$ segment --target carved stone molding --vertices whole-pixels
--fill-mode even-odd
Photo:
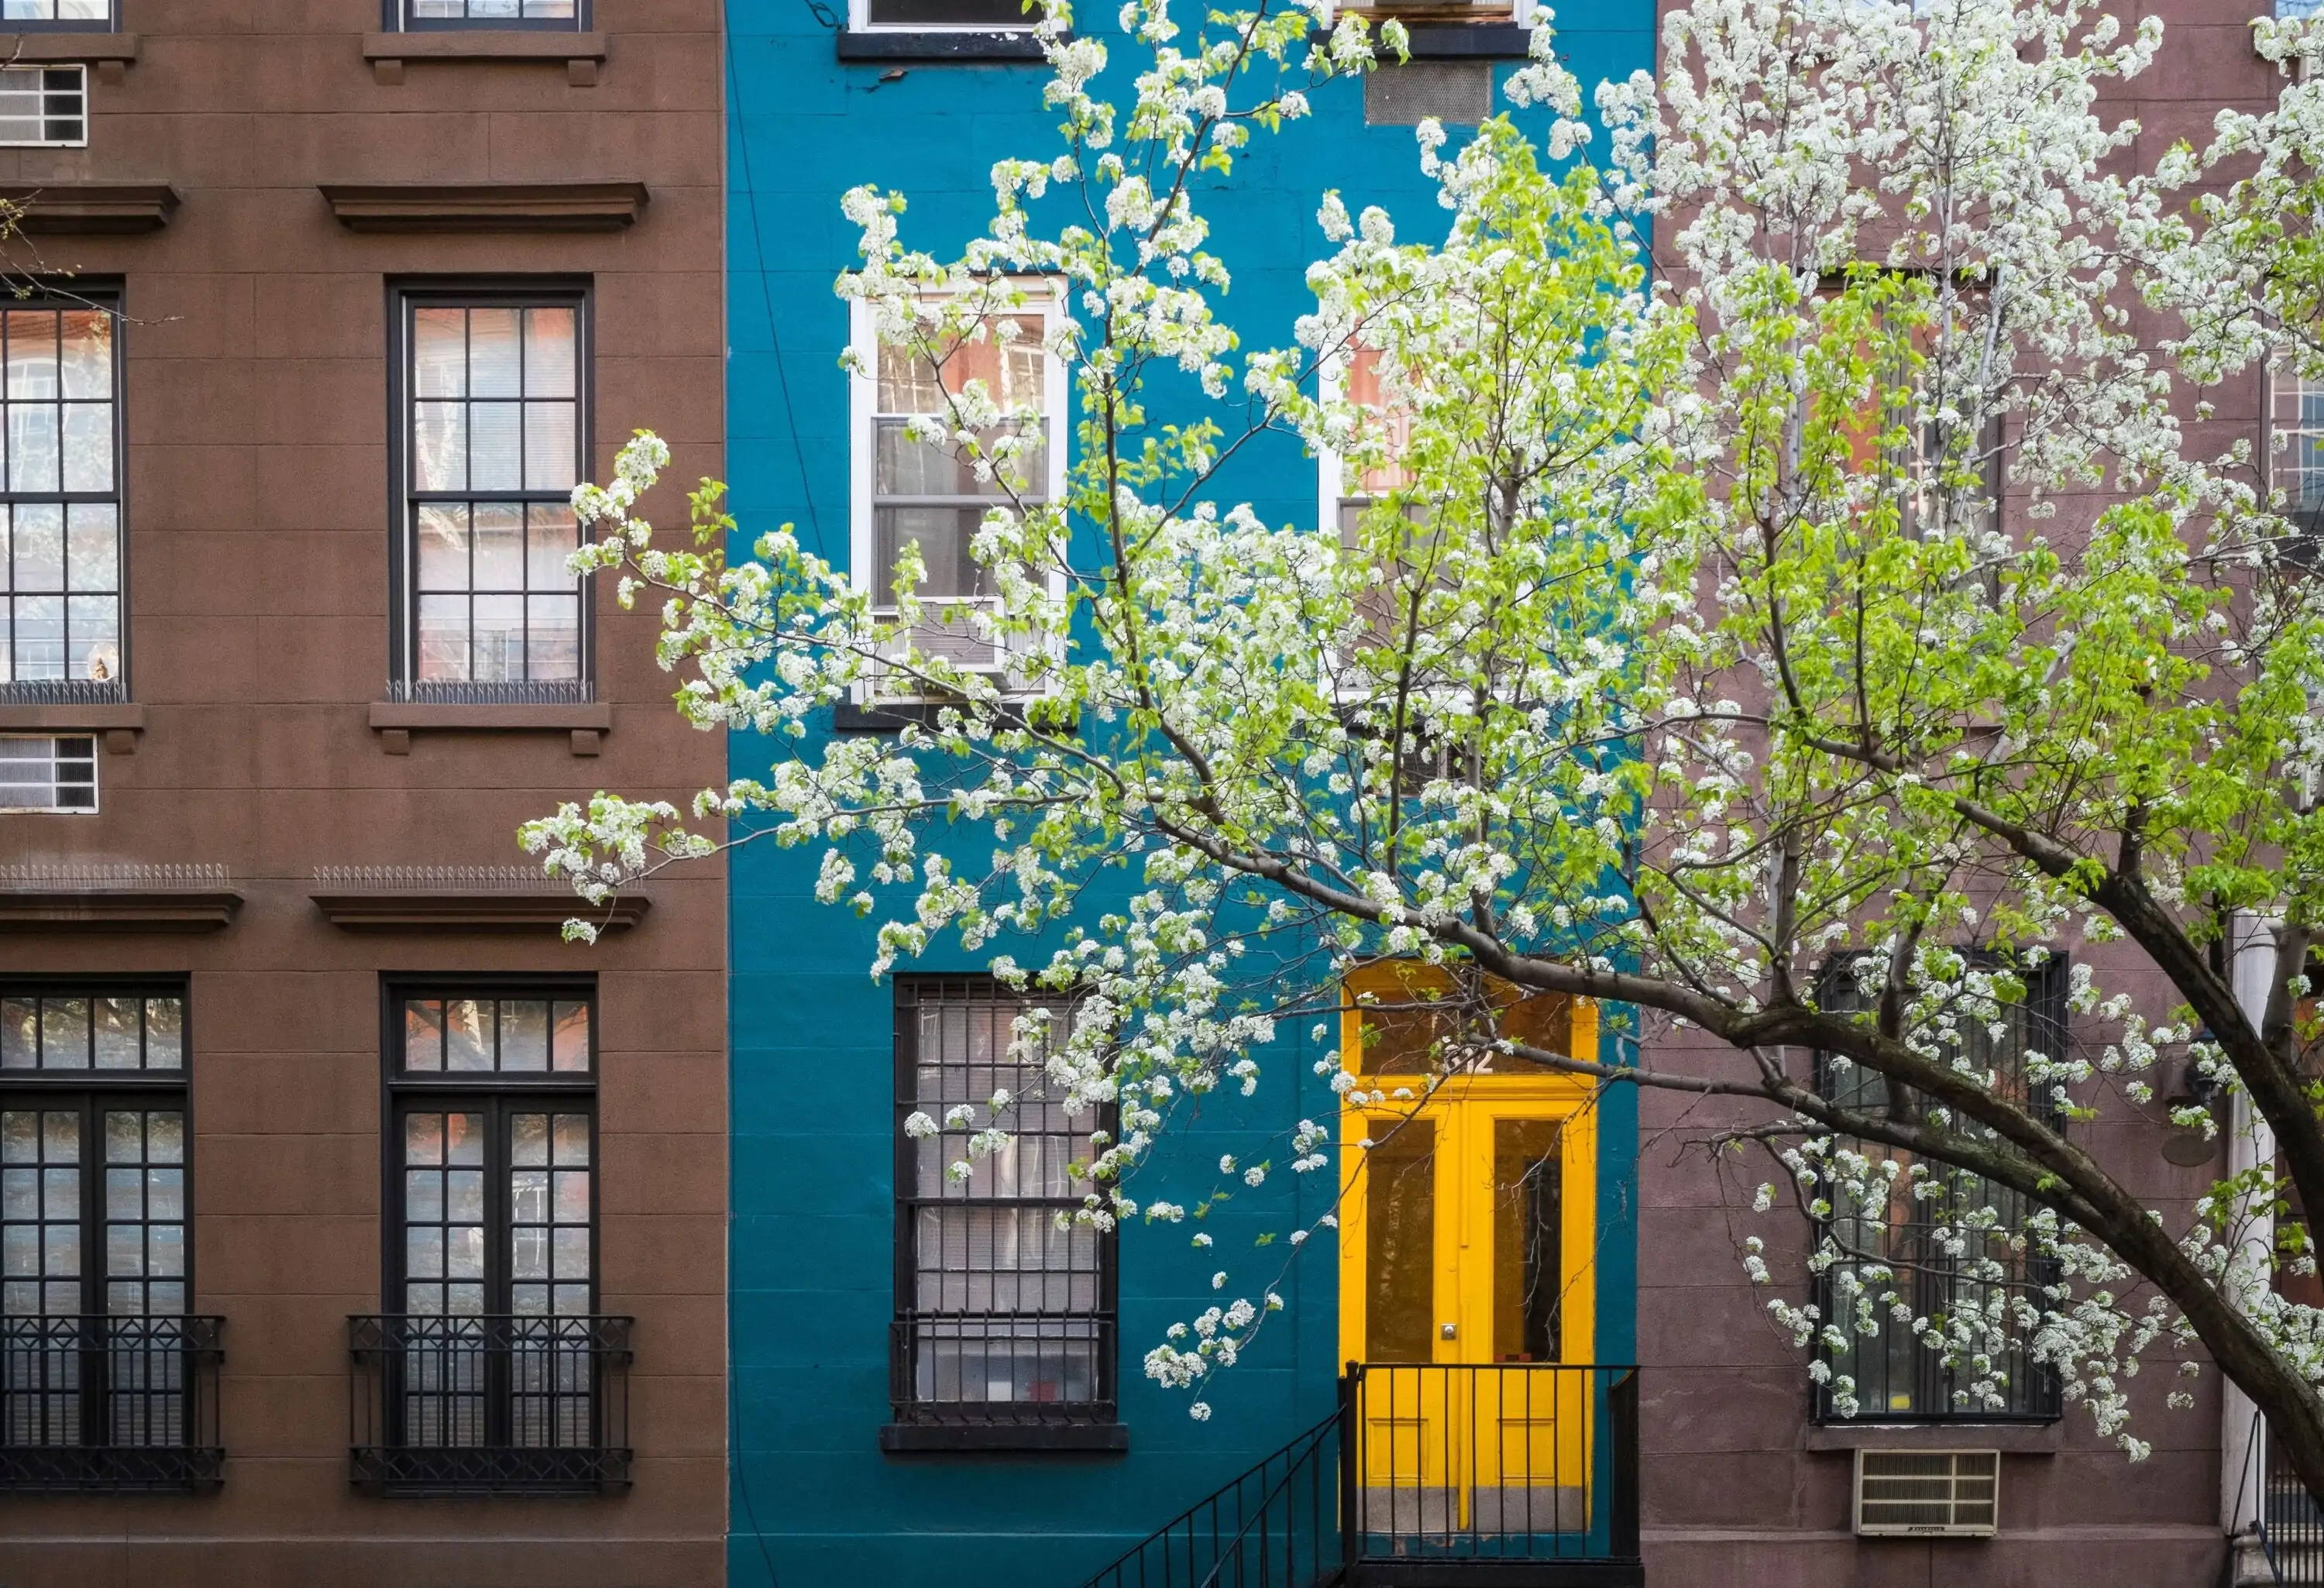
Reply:
[[[167,183],[52,181],[38,183],[0,183],[0,197],[23,208],[20,226],[24,233],[45,235],[133,235],[158,230],[167,225],[180,201],[178,192]]]
[[[352,231],[373,233],[420,233],[534,231],[617,231],[638,221],[649,199],[645,184],[638,181],[588,181],[585,182],[364,185],[326,184],[319,189],[336,217]]]

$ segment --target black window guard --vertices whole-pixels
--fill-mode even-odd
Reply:
[[[633,1318],[605,1316],[352,1316],[351,1474],[354,1483],[394,1493],[592,1492],[625,1488],[630,1481],[628,1373]]]
[[[892,1323],[891,1408],[897,1425],[1021,1427],[1113,1423],[1116,1419],[1116,1325],[1112,1316],[1009,1313],[924,1315],[908,1313]]]
[[[219,1317],[178,1316],[50,1316],[0,1318],[0,1491],[194,1491],[214,1488],[222,1481],[224,1455],[218,1428]]]

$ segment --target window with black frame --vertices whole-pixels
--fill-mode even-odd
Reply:
[[[1074,1218],[1091,1187],[1085,1162],[1096,1118],[1069,1116],[1047,1075],[1047,1058],[1069,1029],[1070,1009],[1056,1001],[1023,998],[991,981],[902,978],[897,985],[897,1309],[893,1346],[893,1412],[897,1424],[997,1426],[1111,1425],[1115,1417],[1114,1236]],[[970,1135],[996,1122],[1010,1133],[1007,1144],[982,1155],[971,1153]],[[1017,1023],[1026,1016],[1047,1018],[1025,1048],[1016,1045]]]
[[[398,617],[392,689],[408,699],[451,703],[559,703],[586,700],[590,696],[586,587],[567,565],[579,540],[569,494],[581,476],[586,448],[587,318],[580,291],[498,293],[413,289],[402,293],[400,316]]]
[[[126,699],[122,595],[124,588],[119,457],[117,321],[115,304],[97,296],[14,300],[0,315],[0,429],[6,437],[0,494],[0,702],[72,704]]]
[[[607,1370],[626,1360],[628,1320],[597,1316],[595,996],[582,983],[482,986],[395,985],[388,995],[387,1314],[355,1320],[356,1353],[366,1375],[356,1453],[357,1479],[394,1487],[456,1489],[596,1488],[625,1473],[624,1408],[610,1404]]]
[[[387,0],[385,20],[390,29],[412,32],[466,29],[493,30],[518,29],[577,31],[587,29],[589,0]]]
[[[1839,1146],[1901,1167],[1895,1190],[1884,1208],[1840,1207],[1823,1228],[1846,1255],[1821,1276],[1819,1299],[1824,1314],[1849,1333],[1845,1348],[1821,1347],[1819,1358],[1831,1375],[1815,1389],[1817,1417],[1828,1422],[2052,1421],[2062,1415],[2055,1371],[2030,1359],[2012,1304],[2052,1281],[2052,1266],[2012,1242],[2034,1210],[2024,1195],[1975,1175],[1943,1168],[1941,1202],[1915,1198],[1910,1191],[1913,1155],[1880,1143],[1843,1139]],[[2020,973],[2026,996],[1987,1018],[1963,1017],[1959,1023],[1969,1062],[1998,1075],[2005,1094],[2033,1104],[2024,1076],[2029,1051],[2057,1057],[2065,1036],[2065,961],[2054,956]],[[1977,1391],[1980,1375],[1946,1366],[1934,1329],[1916,1333],[1913,1320],[1958,1317],[1970,1311],[2006,1321],[2013,1344],[1997,1359],[1993,1397]],[[1881,1076],[1828,1053],[1817,1054],[1818,1086],[1823,1095],[1849,1108],[1878,1113],[1892,1107],[1892,1084]],[[1831,966],[1820,990],[1822,1007],[1838,1011],[1869,1008],[1849,960]],[[1961,1251],[1960,1231],[1990,1211],[1992,1233]],[[1857,1407],[1849,1415],[1838,1404],[1836,1380],[1851,1380]],[[1988,1261],[2000,1264],[2002,1278],[1969,1270]],[[1911,1315],[1902,1317],[1882,1298],[1893,1294]],[[1868,1316],[1860,1316],[1850,1297],[1869,1297]],[[2062,1117],[2043,1105],[2052,1125],[2062,1127]]]
[[[218,1320],[191,1315],[186,1002],[183,983],[75,982],[0,983],[0,1488],[183,1488],[210,1484],[219,1477],[215,1385]]]

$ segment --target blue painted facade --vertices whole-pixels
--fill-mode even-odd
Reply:
[[[1186,1225],[1128,1228],[1120,1244],[1120,1403],[1130,1449],[1120,1455],[884,1455],[876,1439],[889,1415],[889,1325],[894,1303],[893,993],[869,978],[870,927],[812,899],[815,856],[761,845],[734,851],[732,870],[731,1583],[753,1588],[867,1588],[927,1581],[959,1588],[1066,1588],[1331,1409],[1337,1366],[1337,1255],[1329,1238],[1309,1242],[1280,1286],[1289,1307],[1210,1396],[1214,1417],[1190,1420],[1185,1395],[1150,1386],[1138,1364],[1168,1324],[1211,1304],[1210,1273],[1228,1266],[1240,1290],[1266,1281],[1250,1242],[1322,1211],[1332,1187],[1280,1175],[1212,1215],[1215,1252],[1194,1251]],[[906,243],[945,253],[981,231],[991,215],[990,164],[998,157],[1051,153],[1055,115],[1039,106],[1043,68],[1028,65],[845,63],[807,0],[729,0],[727,472],[743,537],[783,522],[835,562],[848,555],[847,315],[831,283],[855,258],[839,194],[863,180],[907,192]],[[1314,117],[1274,137],[1262,134],[1203,204],[1235,282],[1227,307],[1247,346],[1286,345],[1305,307],[1304,264],[1328,250],[1314,217],[1323,190],[1388,206],[1406,236],[1443,225],[1409,127],[1364,125],[1361,86],[1345,82],[1314,94]],[[1220,1153],[1259,1154],[1299,1116],[1330,1117],[1303,1029],[1269,1056],[1261,1093],[1248,1103],[1214,1098],[1140,1176],[1139,1196],[1194,1202],[1214,1186]],[[1600,1361],[1630,1361],[1635,1335],[1635,1103],[1625,1087],[1601,1105],[1597,1342]],[[1651,0],[1620,0],[1572,17],[1560,42],[1585,86],[1650,63]],[[1231,489],[1275,522],[1311,518],[1317,504],[1316,465],[1288,444],[1250,453]],[[762,774],[771,747],[742,736],[730,748],[735,775]],[[918,969],[982,971],[965,957]]]

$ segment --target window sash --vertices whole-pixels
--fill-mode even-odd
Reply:
[[[396,319],[394,486],[398,502],[394,559],[396,606],[391,688],[478,699],[509,698],[508,692],[586,699],[593,688],[591,585],[565,572],[562,561],[580,544],[570,490],[587,475],[593,355],[587,292],[576,287],[512,292],[447,288],[411,288],[401,294]],[[453,310],[462,315],[457,391],[437,391],[421,372],[421,315]],[[504,355],[509,389],[473,389],[500,361],[479,351],[475,315],[511,310],[519,329]],[[547,322],[528,310],[570,314],[570,340],[556,357],[535,359],[536,335]],[[487,457],[515,474],[476,481],[475,465]],[[457,453],[456,479],[426,477],[430,459],[449,472]],[[484,439],[489,434],[509,448],[504,457]]]
[[[386,0],[384,19],[390,31],[417,32],[472,30],[578,32],[588,30],[591,0]],[[569,15],[538,14],[558,3],[569,8]],[[493,14],[494,10],[514,11],[514,15]]]
[[[176,1086],[134,1091],[9,1087],[0,1091],[0,1317],[178,1316],[192,1310],[191,1150],[187,1094],[181,1077]]]
[[[1038,1066],[1013,1064],[1006,1052],[1015,1015],[1042,1006],[1067,1020],[1068,1006],[1050,1000],[1022,999],[987,981],[903,978],[897,983],[897,1267],[894,1382],[918,1416],[973,1419],[1007,1410],[1074,1421],[1111,1415],[1114,1370],[1111,1326],[1116,1308],[1115,1233],[1056,1220],[1078,1209],[1089,1186],[1067,1168],[1100,1119],[1075,1125],[1060,1104],[1041,1100],[1047,1082]],[[966,1180],[951,1179],[945,1166],[966,1156],[966,1137],[990,1117],[989,1099],[1003,1085],[1019,1100],[1008,1117],[1015,1140],[981,1160]],[[945,1124],[946,1111],[964,1103],[977,1107],[978,1121],[965,1128]],[[938,1121],[938,1134],[915,1139],[905,1123],[917,1112]]]
[[[0,0],[0,31],[17,32],[114,32],[119,29],[119,0]]]

